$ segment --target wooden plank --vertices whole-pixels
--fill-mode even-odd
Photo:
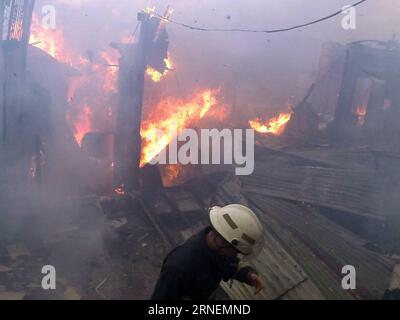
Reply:
[[[400,289],[400,264],[397,264],[393,269],[392,277],[391,280],[389,290],[391,290]]]
[[[166,245],[168,249],[172,249],[172,242],[164,231],[157,222],[151,211],[148,207],[146,203],[139,197],[137,198],[143,210],[143,211],[153,226],[157,231]],[[135,199],[135,197],[131,195],[130,196]]]

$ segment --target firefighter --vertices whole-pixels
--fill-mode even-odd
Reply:
[[[199,300],[215,299],[215,293],[221,280],[226,282],[234,279],[254,287],[256,295],[264,288],[263,283],[256,271],[239,259],[240,256],[255,257],[261,251],[263,243],[263,227],[254,212],[247,207],[237,204],[231,204],[224,207],[214,207],[210,209],[209,214],[210,225],[170,252],[163,263],[159,278],[151,298],[153,300],[180,300],[184,299]]]

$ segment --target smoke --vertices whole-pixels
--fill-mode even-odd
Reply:
[[[169,4],[174,10],[172,20],[203,28],[252,29],[272,29],[288,27],[317,19],[330,14],[349,4],[349,0],[302,1],[294,0],[219,0],[184,1],[170,0],[135,1],[125,0],[55,0],[50,3],[56,8],[56,29],[53,34],[64,37],[56,39],[55,44],[68,59],[61,59],[66,65],[51,63],[40,55],[38,50],[31,50],[28,66],[31,76],[41,88],[34,91],[49,92],[48,111],[35,112],[49,114],[51,138],[47,146],[52,157],[46,160],[50,168],[47,174],[61,194],[76,194],[87,193],[100,183],[93,171],[94,164],[77,153],[78,146],[64,139],[69,135],[82,138],[82,134],[75,132],[84,125],[93,130],[110,132],[112,128],[112,105],[116,103],[115,91],[107,96],[103,87],[115,76],[116,69],[109,65],[118,64],[118,53],[109,46],[110,42],[135,42],[138,38],[136,13],[147,7],[154,7],[158,13],[163,13]],[[224,104],[230,106],[232,125],[246,125],[248,120],[257,117],[265,118],[287,110],[301,101],[316,76],[319,54],[322,43],[329,40],[344,43],[365,39],[387,40],[392,38],[398,29],[398,17],[400,13],[400,3],[396,0],[376,1],[370,0],[356,8],[356,30],[345,30],[341,24],[343,14],[311,26],[289,32],[272,34],[232,32],[208,32],[191,30],[172,23],[167,24],[170,43],[170,54],[175,68],[157,85],[146,78],[144,113],[145,118],[163,98],[170,97],[188,98],[198,89],[215,88],[220,90]],[[42,7],[50,4],[47,0],[36,0],[35,12],[39,22],[43,16]],[[71,75],[76,80],[73,98],[67,92]],[[86,66],[77,68],[76,61],[90,61],[96,68]],[[88,105],[92,109],[84,115],[78,112]],[[84,81],[78,76],[86,75]]]
[[[70,123],[82,118],[78,106],[89,104],[92,109],[88,116],[94,117],[90,129],[111,132],[110,106],[115,103],[115,95],[103,96],[104,82],[112,78],[110,65],[118,64],[116,51],[109,46],[110,42],[135,42],[138,38],[136,13],[147,7],[155,7],[157,12],[163,13],[169,4],[174,10],[172,20],[203,28],[214,28],[273,29],[293,26],[325,16],[349,4],[349,0],[302,1],[294,0],[219,0],[184,1],[170,0],[139,1],[121,0],[55,0],[50,3],[56,10],[57,29],[54,34],[62,34],[64,41],[55,41],[56,46],[64,45],[59,49],[73,61],[72,66],[62,66],[40,56],[38,50],[31,50],[28,65],[31,77],[36,80],[38,88],[31,89],[45,97],[47,89],[51,97],[45,98],[47,105],[36,106],[34,114],[49,114],[51,126],[45,129],[51,133],[51,140],[46,147],[53,158],[45,161],[55,164],[48,174],[57,183],[60,193],[88,193],[88,186],[75,187],[77,181],[90,181],[91,186],[98,184],[92,172],[92,164],[76,155],[79,146],[63,142],[67,136],[78,129]],[[262,117],[275,116],[277,112],[285,111],[299,102],[315,79],[321,45],[324,41],[336,41],[342,43],[365,39],[389,40],[394,36],[399,27],[400,3],[396,0],[376,1],[370,0],[356,8],[356,30],[345,30],[341,25],[342,15],[314,25],[289,32],[272,34],[232,32],[208,32],[191,30],[172,23],[167,24],[170,41],[170,54],[175,68],[157,85],[146,79],[144,115],[148,115],[161,99],[172,96],[185,98],[192,95],[195,90],[207,88],[219,88],[225,104],[230,106],[233,121],[246,122],[256,116]],[[77,79],[74,100],[66,94],[68,88],[67,81],[72,75]],[[39,20],[43,17],[42,7],[49,4],[48,0],[36,0],[35,13]],[[74,63],[81,60],[90,61],[97,66],[95,71],[87,67],[78,69]],[[85,82],[79,82],[79,73],[92,76]],[[3,184],[12,185],[16,178]],[[21,174],[19,169],[15,169],[17,176]],[[96,109],[95,102],[102,106]]]
[[[171,23],[167,24],[170,43],[170,52],[174,68],[162,82],[156,84],[146,79],[145,115],[150,114],[152,107],[165,97],[188,97],[195,91],[203,88],[221,88],[221,96],[230,107],[233,121],[246,121],[256,116],[265,117],[284,111],[300,101],[316,77],[319,53],[323,42],[332,41],[343,43],[366,39],[389,40],[399,31],[400,4],[399,0],[369,1],[356,8],[356,30],[344,30],[341,25],[342,15],[315,25],[284,33],[268,34],[263,33],[217,32],[194,31]],[[10,243],[20,240],[25,230],[29,230],[24,240],[35,239],[45,243],[47,239],[56,239],[55,234],[67,225],[73,231],[87,229],[86,240],[81,241],[77,238],[57,252],[49,253],[55,263],[66,266],[74,272],[103,250],[99,233],[104,223],[96,210],[83,217],[87,213],[80,212],[81,202],[65,196],[91,193],[101,183],[93,172],[97,163],[80,154],[77,144],[72,141],[73,126],[65,119],[68,110],[67,79],[72,75],[78,76],[81,71],[88,74],[93,70],[85,69],[77,70],[76,66],[60,65],[54,61],[48,61],[35,49],[30,52],[28,64],[31,79],[35,79],[40,87],[35,89],[36,93],[48,90],[51,97],[47,97],[50,127],[45,129],[52,133],[43,146],[52,157],[45,159],[49,169],[43,178],[47,183],[38,188],[31,178],[29,170],[32,153],[18,153],[21,146],[16,146],[12,154],[0,154],[0,228],[0,242]],[[117,58],[110,61],[101,53],[114,51],[109,46],[110,42],[135,42],[138,38],[136,13],[147,7],[155,7],[156,11],[162,14],[169,4],[174,9],[173,20],[202,28],[253,29],[272,29],[288,27],[317,19],[330,14],[355,1],[347,0],[218,0],[165,0],[143,1],[121,0],[53,0],[50,4],[56,7],[57,30],[61,30],[66,44],[66,49],[78,59],[91,60],[100,67],[98,73],[102,79],[110,79],[106,69],[109,64],[118,63]],[[97,94],[102,90],[94,75],[91,81],[75,98],[90,96],[91,102],[98,99],[108,109],[113,97],[105,100]],[[111,131],[107,117],[95,113],[93,129]],[[49,4],[49,0],[37,0],[35,10],[39,20],[42,16],[42,7]],[[32,110],[43,112],[47,108],[32,103]],[[29,226],[31,219],[37,221]]]
[[[356,30],[344,30],[341,25],[342,15],[315,25],[290,32],[273,34],[253,33],[228,33],[193,31],[173,24],[167,25],[170,38],[170,50],[176,69],[164,84],[151,89],[151,95],[187,95],[196,87],[223,87],[226,99],[252,115],[268,114],[287,109],[288,105],[294,105],[301,100],[314,79],[321,45],[324,41],[335,41],[345,43],[363,39],[389,40],[397,31],[400,6],[397,0],[379,1],[370,0],[356,8]],[[106,49],[110,41],[118,41],[131,37],[136,27],[136,13],[146,7],[155,7],[157,12],[163,13],[169,4],[174,9],[173,20],[202,28],[222,28],[273,29],[292,26],[313,20],[331,14],[352,2],[348,0],[329,0],[323,1],[301,0],[267,0],[232,1],[226,0],[179,1],[175,0],[133,1],[124,0],[114,1],[97,0],[67,1],[58,0],[53,2],[56,7],[59,26],[63,29],[72,47],[79,50],[83,54],[89,50],[96,52]],[[39,0],[36,6],[37,10],[48,1]],[[237,117],[246,116],[238,111]],[[147,97],[147,104],[151,102],[151,97]]]

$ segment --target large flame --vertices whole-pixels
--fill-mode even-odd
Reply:
[[[142,122],[141,133],[143,144],[141,161],[140,165],[143,166],[160,153],[170,142],[174,137],[170,136],[170,128],[175,127],[178,133],[189,126],[193,122],[202,118],[213,108],[217,105],[217,95],[220,91],[210,89],[199,92],[189,101],[184,101],[178,98],[168,98],[160,102],[155,108],[148,119]],[[224,112],[222,107],[221,112]]]
[[[68,94],[69,108],[66,115],[69,124],[74,134],[76,141],[80,146],[86,133],[98,128],[93,123],[93,115],[104,114],[108,116],[112,114],[113,105],[110,97],[117,92],[118,60],[118,53],[111,48],[107,51],[95,53],[89,58],[84,57],[72,50],[65,39],[62,29],[59,27],[55,30],[47,30],[43,28],[36,14],[33,14],[31,31],[30,44],[39,48],[46,52],[59,62],[68,64],[78,70],[81,75],[77,77],[70,78],[68,82]],[[110,126],[110,122],[103,120],[106,126]],[[109,130],[110,128],[103,125],[101,129]]]
[[[276,117],[270,119],[264,122],[259,118],[254,119],[249,121],[251,128],[260,133],[270,133],[277,136],[281,135],[284,131],[287,125],[291,118],[292,114],[292,112],[288,112],[286,113],[282,113],[280,114]]]

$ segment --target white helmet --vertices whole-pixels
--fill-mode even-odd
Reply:
[[[246,256],[250,255],[254,256],[258,255],[262,248],[263,244],[263,228],[259,220],[253,211],[247,207],[237,204],[231,204],[224,207],[220,207],[216,206],[211,208],[209,214],[210,221],[212,226],[218,234],[231,244],[241,253]]]

